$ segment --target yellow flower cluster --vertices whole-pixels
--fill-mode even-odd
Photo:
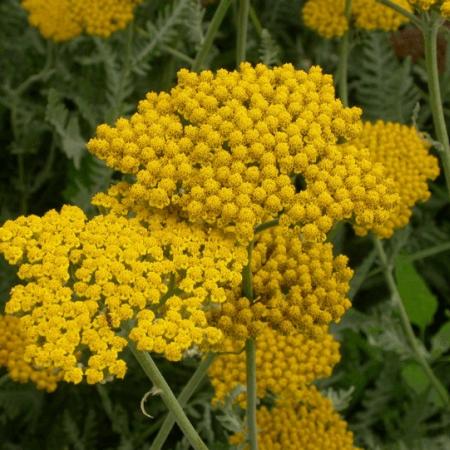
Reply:
[[[344,108],[339,100],[335,99],[331,76],[323,75],[320,68],[314,66],[308,73],[297,70],[290,64],[271,69],[261,64],[254,67],[244,62],[236,72],[220,70],[215,74],[207,70],[199,74],[181,70],[178,75],[178,85],[169,93],[149,93],[131,119],[119,119],[114,128],[104,124],[97,128],[97,137],[88,142],[88,149],[111,167],[136,177],[129,194],[147,208],[175,208],[192,222],[212,225],[233,233],[244,243],[252,240],[255,225],[277,218],[284,212],[283,223],[289,225],[296,224],[304,239],[310,241],[323,241],[335,222],[354,217],[359,221],[382,222],[396,197],[382,195],[387,191],[379,167],[373,166],[370,160],[354,151],[343,152],[337,142],[355,138],[361,131],[360,110],[356,108]],[[303,177],[307,187],[298,193],[294,182],[295,176]]]
[[[418,9],[426,11],[432,6],[437,3],[438,3],[439,0],[408,0],[409,3],[414,6]]]
[[[60,374],[56,371],[49,369],[41,369],[32,365],[30,362],[25,360],[24,356],[27,340],[27,335],[21,324],[20,319],[14,316],[0,315],[0,367],[6,367],[10,378],[14,381],[21,383],[25,383],[31,380],[38,388],[51,392],[55,390],[58,382],[61,378]]]
[[[163,354],[168,360],[180,360],[184,351],[195,345],[216,345],[222,338],[221,330],[208,325],[203,309],[206,303],[223,302],[227,292],[240,286],[242,266],[247,262],[245,249],[235,247],[234,240],[224,238],[219,231],[211,232],[190,226],[167,214],[153,214],[150,230],[142,226],[137,220],[111,214],[97,216],[88,221],[82,211],[76,207],[64,206],[60,214],[52,210],[40,218],[35,216],[21,217],[14,221],[7,221],[0,230],[0,251],[9,263],[19,265],[18,276],[27,283],[14,286],[6,308],[6,313],[18,315],[30,341],[23,357],[37,367],[60,369],[65,381],[79,383],[85,375],[88,383],[100,382],[111,376],[122,378],[125,374],[127,364],[118,356],[127,343],[126,334],[137,343],[139,349]]]
[[[441,15],[445,18],[450,19],[450,0],[408,0],[410,4],[416,8],[420,11],[427,11],[433,6],[441,7],[440,8]]]
[[[251,264],[255,302],[251,303],[245,298],[240,298],[239,290],[224,303],[211,311],[209,315],[210,322],[217,325],[226,334],[238,339],[244,339],[250,335],[256,336],[263,330],[265,322],[283,334],[289,335],[297,331],[307,336],[325,336],[330,321],[338,321],[351,304],[346,296],[352,271],[347,265],[347,258],[341,255],[334,258],[331,243],[306,243],[293,231],[280,226],[264,231],[258,235],[254,246]]]
[[[313,385],[303,391],[301,402],[287,402],[279,403],[270,409],[263,405],[257,412],[257,420],[259,432],[258,442],[260,450],[356,450],[353,444],[353,434],[348,429],[348,425],[334,409],[330,400],[323,396]],[[244,444],[246,438],[245,433],[238,433],[230,437],[230,443],[235,445]],[[250,448],[244,445],[244,449]]]
[[[305,4],[302,11],[303,18],[305,25],[314,30],[323,37],[328,38],[339,37],[343,36],[350,26],[345,16],[345,0],[308,0]],[[386,31],[395,30],[408,21],[405,17],[388,7],[380,4],[375,0],[353,0],[351,14],[357,28],[368,30],[380,29]],[[411,12],[411,8],[407,0],[396,0],[396,3]]]
[[[366,234],[370,228],[381,237],[389,238],[397,228],[401,228],[408,223],[412,213],[412,209],[417,202],[426,200],[430,197],[427,181],[435,179],[439,173],[438,159],[429,153],[430,145],[419,133],[415,127],[389,122],[379,121],[375,123],[366,122],[361,136],[352,142],[355,147],[368,149],[372,159],[384,165],[388,176],[392,179],[395,185],[395,190],[400,194],[400,200],[385,222],[369,227],[356,223],[355,229],[358,234]]]
[[[29,14],[29,23],[38,28],[44,37],[59,42],[69,40],[85,32],[88,34],[103,37],[107,37],[113,32],[119,29],[123,29],[133,18],[133,12],[136,5],[142,2],[142,0],[22,0],[22,6]]]
[[[269,326],[265,326],[256,341],[257,396],[262,399],[270,392],[280,398],[297,400],[301,398],[302,392],[312,381],[330,376],[334,365],[340,360],[339,345],[328,333],[319,340],[312,340],[299,333],[295,333],[285,336],[273,330]],[[228,337],[221,346],[221,351],[237,353],[218,357],[209,370],[209,376],[215,391],[213,402],[223,401],[227,395],[240,385],[246,385],[246,369],[245,352],[240,352],[244,347],[244,341],[239,342]],[[237,400],[245,403],[245,394],[241,394]]]

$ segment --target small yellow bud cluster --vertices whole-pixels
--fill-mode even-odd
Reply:
[[[280,402],[270,409],[263,405],[257,412],[257,420],[259,432],[258,442],[260,450],[357,450],[353,444],[353,435],[347,424],[334,409],[330,400],[322,395],[313,385],[303,391],[302,398],[299,402]],[[245,444],[246,438],[245,433],[238,433],[230,437],[230,443],[236,445]],[[248,446],[242,447],[247,450]]]
[[[27,342],[27,335],[21,324],[20,319],[14,316],[0,315],[0,367],[6,367],[10,378],[14,381],[21,383],[25,383],[31,381],[40,389],[50,392],[55,390],[58,382],[61,378],[60,374],[56,371],[49,369],[40,369],[24,359],[24,355]]]
[[[38,28],[44,37],[59,42],[69,40],[85,32],[90,35],[107,37],[114,31],[124,28],[133,18],[134,7],[143,0],[22,0],[22,6],[29,14],[29,23]]]
[[[396,228],[401,228],[407,224],[412,214],[412,209],[417,202],[426,200],[430,197],[427,181],[435,179],[439,173],[438,159],[429,153],[430,145],[419,133],[415,127],[394,123],[379,121],[375,123],[366,122],[361,136],[352,142],[355,147],[368,149],[373,160],[384,165],[387,175],[394,181],[395,189],[399,194],[400,200],[384,222],[370,226],[366,226],[361,222],[355,224],[355,229],[358,234],[365,235],[371,228],[379,237],[388,238],[394,233]]]
[[[407,1],[419,11],[428,11],[431,7],[435,6],[439,8],[440,6],[440,11],[442,16],[447,19],[450,19],[450,0],[409,0]]]
[[[449,19],[450,19],[450,0],[444,0],[441,6],[441,13],[444,18]]]
[[[434,5],[440,1],[438,0],[408,0],[409,3],[418,9],[426,11],[430,9],[430,7]]]
[[[257,397],[262,399],[270,392],[279,398],[286,399],[299,400],[305,387],[313,381],[322,378],[330,376],[334,365],[340,360],[339,345],[328,333],[319,340],[312,340],[299,333],[295,333],[285,336],[265,325],[256,342]],[[246,385],[246,364],[244,352],[239,353],[244,347],[244,341],[239,342],[228,337],[221,346],[221,351],[237,353],[218,357],[209,370],[209,376],[215,391],[213,403],[223,401],[230,392],[240,385]],[[241,394],[237,400],[245,404],[245,394]]]
[[[345,16],[345,0],[307,0],[302,11],[303,18],[305,25],[314,30],[323,37],[328,38],[339,37],[343,36],[350,26]],[[378,29],[386,31],[390,31],[395,30],[408,21],[405,17],[387,6],[381,4],[375,0],[353,0],[351,14],[357,28],[368,30],[373,30]],[[395,2],[410,12],[411,8],[407,0],[396,0]]]
[[[291,230],[280,226],[265,231],[259,234],[255,243],[251,263],[255,301],[251,304],[247,298],[240,298],[239,291],[226,302],[210,312],[209,320],[223,330],[225,334],[242,340],[250,335],[257,336],[263,328],[264,323],[269,323],[271,327],[287,335],[291,334],[296,330],[307,336],[324,336],[331,321],[338,321],[351,304],[346,296],[352,271],[347,265],[347,258],[341,255],[334,258],[331,243],[312,243],[304,242]]]
[[[40,218],[35,216],[21,217],[14,221],[7,221],[0,229],[0,251],[9,263],[19,265],[18,276],[27,283],[14,286],[6,308],[6,313],[18,315],[29,340],[23,358],[37,367],[59,369],[65,381],[79,383],[85,376],[88,383],[97,383],[113,376],[123,379],[127,364],[118,356],[127,343],[126,332],[135,341],[139,349],[163,354],[168,360],[180,360],[184,351],[195,345],[216,345],[222,338],[221,330],[208,325],[204,311],[206,303],[224,302],[227,290],[235,290],[240,285],[242,268],[246,261],[245,248],[235,248],[235,242],[222,236],[219,231],[212,232],[192,226],[166,214],[153,214],[150,228],[143,227],[137,220],[111,214],[97,216],[88,221],[82,211],[76,207],[64,206],[60,214],[52,210]]]
[[[313,211],[303,216],[299,204],[303,204],[292,180],[292,174],[304,174],[308,168],[322,159],[326,160],[339,139],[347,140],[356,137],[361,129],[360,110],[345,108],[334,96],[334,89],[331,77],[322,73],[320,68],[314,67],[308,72],[301,71],[288,64],[272,69],[260,64],[255,67],[243,62],[238,71],[231,72],[221,69],[215,74],[207,70],[199,74],[182,69],[178,75],[178,85],[169,93],[149,93],[131,119],[119,119],[114,128],[104,124],[97,128],[97,137],[88,142],[88,149],[111,167],[136,176],[130,193],[151,208],[176,207],[193,222],[213,225],[233,232],[246,243],[252,239],[255,225],[276,218],[285,210],[292,210],[291,217],[301,223],[318,227],[322,233],[328,231],[332,225],[330,218],[319,219]]]

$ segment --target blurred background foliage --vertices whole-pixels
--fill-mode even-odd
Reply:
[[[89,198],[119,176],[86,152],[85,143],[94,133],[96,125],[131,113],[147,91],[169,89],[175,83],[177,69],[191,65],[215,8],[214,1],[186,0],[147,0],[138,8],[134,23],[106,40],[84,36],[60,45],[45,40],[29,24],[18,0],[0,1],[0,222],[25,214],[39,214],[68,202],[80,206],[92,215]],[[368,239],[355,238],[349,227],[339,234],[336,249],[348,255],[356,272],[351,291],[354,307],[333,330],[341,341],[342,359],[331,378],[317,383],[327,393],[354,430],[357,444],[368,449],[429,450],[450,449],[450,412],[444,409],[420,367],[414,361]],[[97,386],[61,386],[54,394],[44,394],[30,385],[16,385],[0,374],[0,450],[34,450],[147,449],[164,417],[165,409],[158,395],[148,399],[145,406],[154,419],[143,416],[138,404],[150,385],[130,358],[130,369],[125,380]],[[450,210],[442,178],[432,184],[433,199],[416,209],[411,224],[390,241],[388,250],[411,321],[421,339],[423,352],[447,388],[450,384]],[[431,135],[433,129],[428,105],[422,39],[412,27],[393,33],[353,31],[349,72],[350,104],[362,106],[366,120],[383,119],[413,124]],[[300,14],[301,0],[254,0],[248,39],[248,60],[273,65],[288,61],[302,69],[318,63],[329,73],[336,73],[338,41],[322,39],[302,25]],[[226,449],[228,432],[237,430],[239,412],[226,405],[213,411],[210,406],[211,388],[206,381],[186,409],[210,449]],[[209,54],[208,67],[234,67],[236,5],[232,5]],[[441,84],[448,124],[450,115],[450,69],[449,32],[440,35],[439,49]],[[173,391],[179,392],[195,369],[194,358],[177,364],[158,361]],[[14,270],[0,260],[0,306],[6,301],[15,277]],[[188,449],[188,445],[176,427],[165,445],[167,449]],[[420,291],[420,304],[414,299]]]

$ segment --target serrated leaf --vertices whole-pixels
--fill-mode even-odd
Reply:
[[[432,322],[437,309],[438,304],[437,300],[428,287],[424,280],[416,270],[413,264],[403,257],[398,257],[395,266],[395,271],[398,289],[409,318],[412,323],[418,326],[423,330]]]
[[[446,352],[450,349],[450,321],[445,323],[432,338],[431,341],[432,347],[431,351],[433,358],[437,358]]]
[[[417,394],[422,394],[428,389],[430,384],[428,376],[420,365],[414,362],[409,362],[406,366],[402,368],[401,373],[402,377],[408,386]]]

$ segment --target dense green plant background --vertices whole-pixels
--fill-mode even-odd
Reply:
[[[177,69],[191,65],[214,10],[214,5],[204,6],[200,0],[149,0],[139,7],[134,24],[105,40],[85,36],[61,45],[46,41],[30,26],[18,0],[0,1],[0,222],[25,214],[39,214],[68,202],[80,206],[91,214],[90,195],[105,188],[117,175],[87,153],[85,143],[100,123],[131,113],[146,91],[168,89],[174,84]],[[355,306],[333,330],[342,342],[342,360],[331,378],[317,383],[330,395],[355,434],[357,444],[368,449],[429,450],[450,449],[450,411],[444,409],[421,368],[413,360],[369,240],[354,237],[349,227],[340,233],[335,248],[349,255],[355,272],[351,293]],[[143,416],[138,403],[151,386],[130,357],[127,379],[97,386],[62,385],[53,395],[40,392],[30,385],[17,385],[0,372],[0,450],[36,450],[147,449],[166,412],[159,396],[149,397],[145,406],[154,419]],[[427,357],[442,382],[450,388],[450,209],[442,178],[432,185],[433,199],[417,208],[410,226],[396,234],[387,247],[407,310]],[[419,40],[405,33],[358,32],[353,35],[349,74],[350,104],[363,107],[366,120],[382,119],[417,125],[432,136],[433,131],[427,99],[426,78]],[[338,42],[323,40],[302,25],[299,13],[302,0],[253,0],[256,18],[249,23],[248,60],[272,65],[290,61],[300,69],[319,63],[329,74],[336,71]],[[206,381],[188,407],[189,415],[210,449],[226,449],[228,432],[239,429],[239,412],[226,405],[213,411],[210,405],[211,389]],[[234,66],[236,8],[234,4],[222,26],[207,64],[212,68]],[[174,392],[179,392],[192,373],[197,360],[193,359],[177,364],[158,361]],[[450,118],[450,61],[449,34],[444,32],[440,44],[442,90],[447,118]],[[0,259],[0,311],[15,280],[14,271]],[[188,449],[187,443],[175,427],[165,448]],[[416,57],[398,57],[399,43]]]

